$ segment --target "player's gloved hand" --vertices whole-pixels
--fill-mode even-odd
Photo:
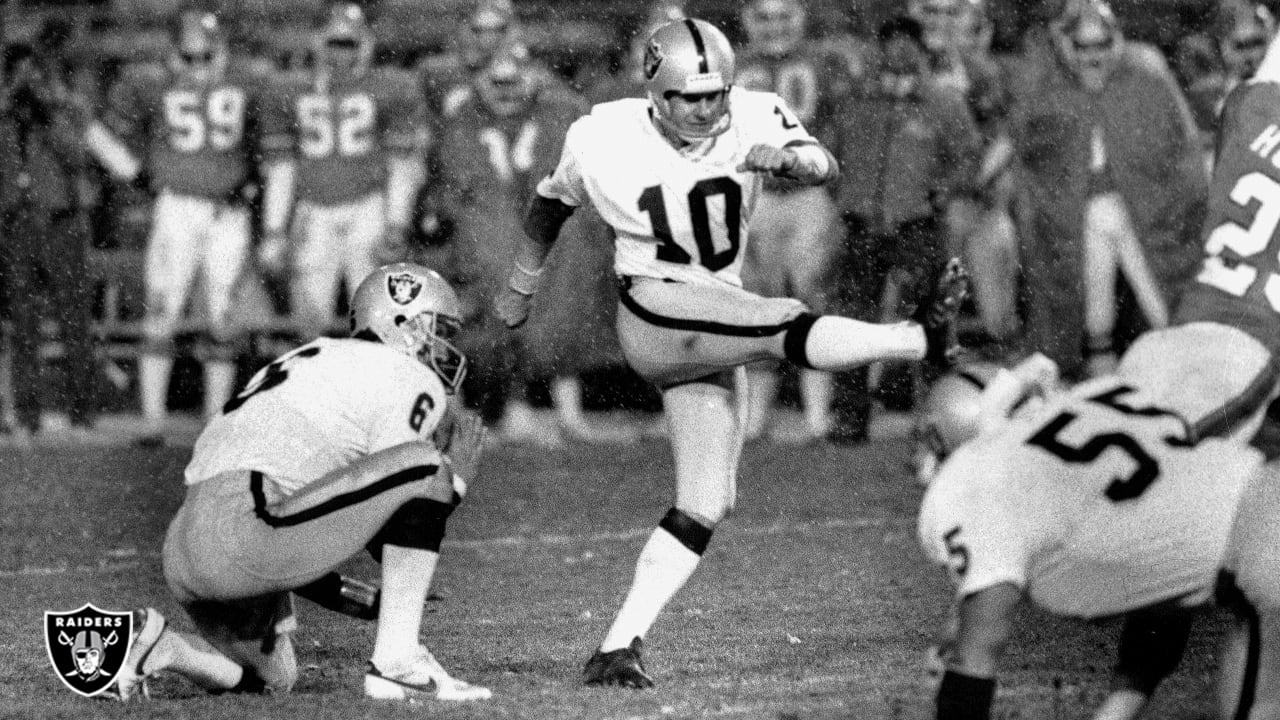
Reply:
[[[527,320],[530,310],[532,299],[537,290],[542,272],[542,268],[528,269],[516,262],[506,285],[497,295],[494,300],[494,311],[498,318],[509,328],[517,328]]]
[[[287,271],[289,246],[287,233],[267,231],[257,249],[256,254],[259,265],[266,274],[279,277]]]
[[[375,260],[380,264],[385,264],[404,261],[408,260],[410,254],[407,239],[408,235],[406,226],[395,224],[390,224],[385,228],[382,241],[375,251]]]
[[[765,144],[756,144],[749,151],[745,159],[736,169],[740,172],[764,172],[776,175],[785,175],[794,169],[798,161],[798,156],[793,150],[786,148],[780,148]]]
[[[471,411],[458,407],[451,412],[452,418],[446,446],[440,448],[448,457],[454,474],[469,480],[476,476],[488,431],[479,415]]]

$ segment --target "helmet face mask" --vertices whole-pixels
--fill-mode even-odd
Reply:
[[[372,336],[388,346],[414,358],[433,371],[452,394],[461,384],[467,372],[467,358],[452,342],[461,327],[461,304],[455,292],[439,274],[423,266],[411,263],[395,263],[381,267],[364,280],[353,294],[351,304],[351,334],[358,337]]]
[[[727,130],[731,121],[729,94],[735,76],[735,55],[727,39],[721,31],[706,21],[695,19],[685,19],[668,23],[655,30],[646,45],[643,69],[646,87],[657,123],[661,128],[683,140],[690,141],[715,137]]]
[[[533,103],[537,94],[534,79],[527,69],[527,51],[520,45],[497,53],[487,68],[476,76],[475,83],[478,96],[489,111],[499,118],[515,117],[525,112]]]
[[[374,39],[363,12],[357,4],[341,4],[333,7],[327,22],[318,34],[316,40],[316,50],[317,64],[330,74],[342,76],[359,76],[371,67]]]
[[[768,55],[783,56],[793,52],[803,42],[805,31],[805,10],[798,0],[756,0],[746,5],[742,13],[743,25],[752,47]]]
[[[226,41],[216,16],[211,13],[199,11],[185,11],[179,17],[173,40],[173,50],[169,64],[176,74],[197,83],[209,83],[223,76],[227,62],[227,52]]]
[[[1224,4],[1218,30],[1218,48],[1223,64],[1229,76],[1236,80],[1245,80],[1253,77],[1261,65],[1272,39],[1276,33],[1276,20],[1265,5],[1242,2],[1228,2]]]
[[[981,397],[986,388],[1000,371],[999,367],[991,363],[976,362],[965,365],[939,379],[929,390],[917,411],[913,429],[914,445],[912,464],[917,480],[922,485],[928,485],[937,473],[943,461],[960,446],[978,434],[981,420]]]
[[[1117,20],[1107,4],[1098,0],[1083,0],[1080,7],[1068,11],[1054,26],[1054,34],[1060,53],[1080,84],[1089,92],[1098,92],[1102,90],[1119,60],[1122,49],[1123,40]]]

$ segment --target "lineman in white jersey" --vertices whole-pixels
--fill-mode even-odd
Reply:
[[[954,639],[937,699],[937,719],[989,718],[999,654],[1009,635],[1014,609],[1024,596],[1054,614],[1085,618],[1127,616],[1110,695],[1094,716],[1099,720],[1137,717],[1161,679],[1175,668],[1187,640],[1190,609],[1212,600],[1242,498],[1262,477],[1262,455],[1245,444],[1261,424],[1263,408],[1273,394],[1278,368],[1266,352],[1240,330],[1212,323],[1196,323],[1143,335],[1123,357],[1116,372],[1026,404],[1023,400],[1046,389],[1043,357],[997,377],[978,401],[980,378],[961,372],[937,384],[926,404],[918,435],[941,456],[954,449],[928,487],[918,520],[919,540],[931,560],[947,569],[956,587]],[[952,392],[950,407],[955,408],[956,389],[969,381],[970,411],[957,414],[938,401],[939,393]]]
[[[936,294],[917,314],[928,323],[869,324],[834,316],[816,316],[799,300],[762,297],[742,290],[739,273],[764,175],[785,177],[816,186],[837,176],[836,161],[805,129],[777,95],[734,88],[734,53],[723,33],[705,20],[683,19],[658,27],[647,41],[644,70],[648,99],[629,99],[598,105],[568,129],[558,168],[540,182],[528,213],[507,288],[494,300],[499,316],[512,328],[524,322],[547,254],[566,218],[589,202],[616,231],[615,271],[621,288],[617,324],[621,346],[631,366],[661,390],[672,440],[677,476],[676,501],[641,551],[631,589],[607,635],[585,668],[585,682],[642,688],[654,684],[640,662],[641,640],[662,609],[692,575],[716,527],[733,508],[746,409],[744,364],[753,360],[788,358],[804,367],[836,371],[879,360],[930,360],[944,365],[955,350],[953,320],[966,286],[958,264],[950,267]]]
[[[343,585],[333,569],[366,549],[383,565],[376,637],[365,680],[365,694],[378,699],[405,699],[421,694],[445,700],[485,700],[491,692],[451,677],[418,640],[423,604],[437,560],[447,518],[465,494],[465,478],[474,475],[484,433],[477,418],[455,416],[449,398],[465,375],[466,360],[450,341],[460,322],[459,300],[441,276],[422,266],[400,263],[381,267],[362,282],[352,298],[352,338],[315,340],[279,358],[257,373],[200,435],[186,471],[187,496],[168,529],[163,551],[165,579],[207,643],[172,630],[155,609],[136,610],[135,639],[117,685],[123,700],[145,694],[145,678],[165,670],[181,673],[211,691],[287,692],[298,678],[290,632],[295,628],[291,592],[305,595],[336,609],[342,604]]]

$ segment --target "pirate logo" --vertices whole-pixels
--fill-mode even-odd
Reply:
[[[656,74],[661,64],[664,57],[662,53],[661,46],[656,40],[651,40],[646,47],[643,62],[643,69],[645,80],[652,80]]]
[[[104,611],[89,603],[76,610],[68,612],[45,611],[45,633],[46,647],[53,667],[64,684],[73,691],[86,697],[93,697],[107,690],[115,680],[128,655],[132,640],[133,617],[131,612]]]
[[[407,305],[416,299],[422,288],[422,283],[413,273],[403,272],[389,276],[387,280],[389,294],[392,300],[401,305]]]

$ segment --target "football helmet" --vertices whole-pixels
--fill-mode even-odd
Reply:
[[[1219,52],[1223,65],[1233,80],[1242,81],[1253,77],[1257,71],[1272,39],[1276,36],[1277,25],[1276,18],[1266,6],[1249,0],[1229,0],[1220,7],[1214,30]]]
[[[456,391],[466,376],[467,358],[451,341],[461,327],[461,305],[458,297],[447,281],[436,272],[422,265],[401,262],[382,266],[362,281],[353,294],[351,301],[351,335],[357,337],[366,337],[370,334],[385,344],[416,359],[434,371],[450,392]]]
[[[510,0],[478,0],[464,17],[463,26],[457,36],[461,46],[461,55],[464,65],[472,71],[480,71],[490,63],[494,57],[504,46],[518,39],[518,27],[514,8]]]
[[[806,10],[800,0],[755,0],[742,7],[742,22],[751,47],[767,55],[778,57],[787,55],[796,50],[804,40],[806,29]]]
[[[487,67],[475,77],[476,90],[485,107],[497,117],[504,118],[517,116],[529,108],[537,93],[536,82],[528,67],[529,53],[523,45],[515,44],[502,49],[493,58]]]
[[[718,136],[729,128],[731,117],[729,98],[735,75],[735,54],[725,34],[710,23],[700,19],[687,18],[665,24],[653,32],[646,45],[643,67],[646,89],[659,125],[682,139],[695,140]],[[703,96],[703,102],[693,103],[676,98],[682,96]]]
[[[361,6],[351,3],[340,3],[333,6],[324,24],[315,36],[315,54],[318,66],[333,74],[358,76],[367,71],[372,63],[375,39]]]
[[[976,44],[981,31],[987,23],[984,3],[980,0],[910,0],[907,14],[921,24],[924,43],[932,53],[940,55],[954,50],[965,50]]]
[[[1085,89],[1094,92],[1100,91],[1123,54],[1123,37],[1117,20],[1109,5],[1102,0],[1078,0],[1069,4],[1066,10],[1051,26],[1051,32],[1060,55],[1069,69]]]
[[[199,82],[207,82],[223,76],[227,62],[227,41],[220,23],[214,14],[206,11],[188,10],[179,14],[173,27],[172,39],[173,47],[170,63],[172,70],[178,75]]]
[[[997,364],[984,362],[970,362],[939,378],[931,387],[916,412],[913,433],[915,444],[912,464],[918,481],[926,485],[932,480],[943,460],[962,444],[976,436],[980,430],[982,394],[1001,369]]]

